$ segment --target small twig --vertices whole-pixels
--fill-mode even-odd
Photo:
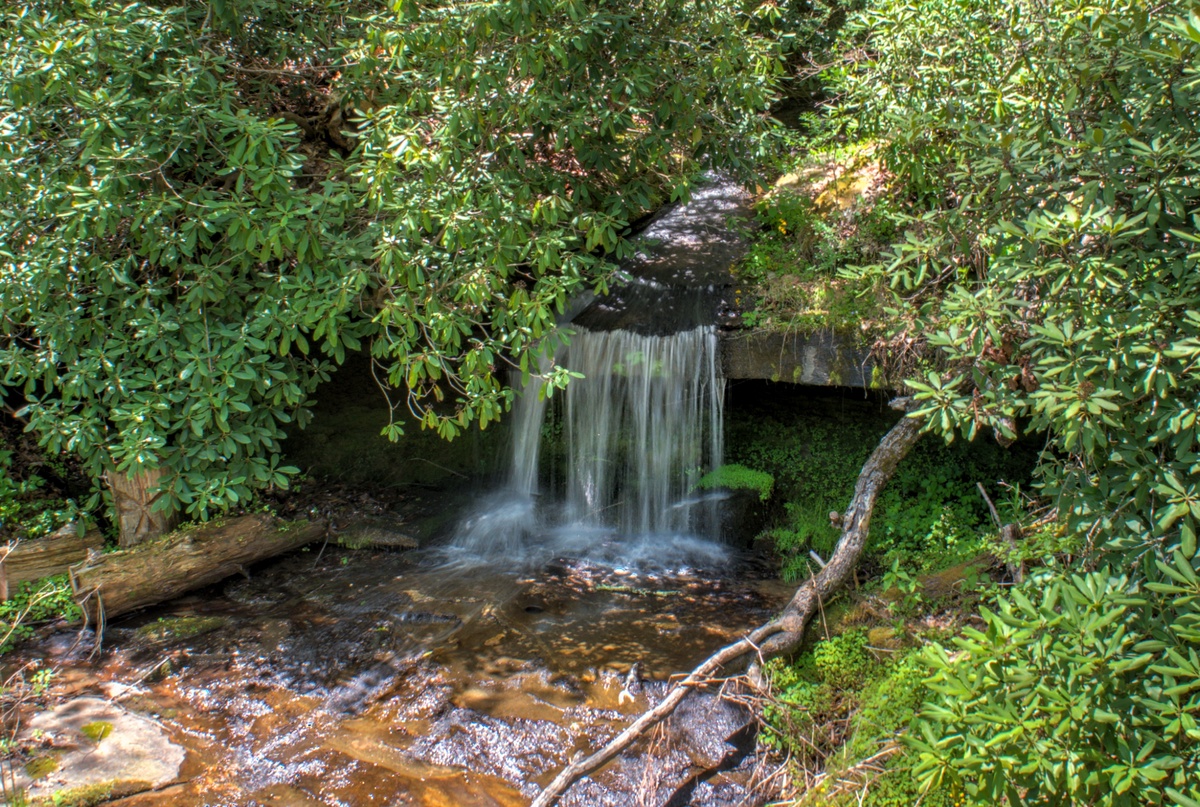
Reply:
[[[1003,524],[995,506],[981,482],[977,482],[977,487],[986,504],[999,531],[999,536],[1009,550],[1009,557],[1005,559],[1007,568],[1014,582],[1019,583],[1023,581],[1024,575],[1024,562],[1015,560],[1019,551],[1017,539],[1021,536],[1021,527],[1017,524]]]
[[[646,732],[671,714],[678,705],[692,689],[691,683],[708,675],[728,663],[742,656],[761,641],[782,629],[782,625],[776,621],[772,621],[754,631],[746,637],[721,649],[702,662],[684,680],[672,687],[661,702],[638,718],[604,746],[589,756],[573,759],[535,799],[530,807],[550,807],[580,777],[596,769],[625,749]]]
[[[989,496],[981,482],[977,482],[977,487],[987,506],[996,527],[1001,528],[1003,524],[999,516],[997,509]]]
[[[820,616],[826,640],[830,640],[830,634],[823,606],[823,599],[820,593],[820,588],[817,584],[816,577],[810,571],[810,581],[815,592]]]
[[[117,696],[109,698],[109,701],[115,703],[131,694],[132,690],[162,668],[163,664],[168,663],[171,659],[171,654],[167,653],[160,660],[148,668],[147,670],[131,683],[127,685],[129,687],[126,691]]]
[[[321,548],[315,560],[312,568],[316,569],[330,540],[330,537],[333,531],[332,521],[330,521],[325,533],[325,538]]]

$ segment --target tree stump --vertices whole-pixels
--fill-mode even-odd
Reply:
[[[131,547],[148,540],[152,540],[168,532],[178,524],[178,514],[174,511],[156,506],[162,495],[157,489],[165,473],[162,469],[150,469],[134,474],[127,474],[111,471],[106,474],[106,480],[112,495],[119,522],[119,542],[121,547]]]

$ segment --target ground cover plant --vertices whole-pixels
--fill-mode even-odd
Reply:
[[[842,394],[763,392],[732,408],[727,423],[728,459],[772,479],[769,515],[764,534],[779,555],[785,579],[804,579],[814,572],[810,549],[827,558],[840,534],[829,515],[846,507],[860,469],[874,445],[897,418],[873,399],[843,398]],[[896,560],[912,573],[935,571],[984,553],[996,527],[976,486],[981,482],[995,499],[1029,484],[1037,453],[1036,443],[1026,442],[1005,448],[992,441],[946,443],[930,440],[918,444],[899,468],[878,502],[867,554],[875,568],[886,569]]]
[[[882,333],[886,323],[883,292],[877,279],[855,271],[856,266],[876,261],[901,229],[895,218],[895,205],[877,158],[875,144],[864,142],[845,147],[786,148],[781,160],[783,175],[756,202],[758,229],[752,234],[749,252],[735,268],[743,320],[746,326],[809,333],[820,329],[834,330],[847,339],[869,344]]]

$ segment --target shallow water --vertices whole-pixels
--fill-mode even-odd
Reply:
[[[316,551],[296,553],[226,584],[110,625],[100,660],[63,656],[68,636],[49,643],[41,651],[61,662],[59,692],[75,694],[105,692],[136,711],[156,716],[188,751],[184,784],[135,804],[210,805],[514,805],[525,804],[575,750],[591,748],[610,737],[660,693],[662,678],[688,668],[777,609],[785,592],[744,559],[728,558],[717,568],[638,569],[564,557],[507,566],[447,562],[444,549],[405,553],[329,550],[314,566]],[[566,804],[635,804],[649,769],[699,769],[680,749],[669,750],[680,758],[632,752],[577,788]],[[719,787],[743,790],[747,771],[709,776],[684,804],[737,803],[714,795]],[[169,617],[220,616],[224,625],[204,635],[163,640]],[[646,683],[629,687],[625,676],[636,662]]]
[[[714,324],[728,313],[729,267],[745,247],[737,220],[748,214],[747,196],[729,181],[715,179],[697,190],[691,204],[669,208],[647,230],[614,293],[583,310],[564,362],[587,376],[566,391],[566,491],[542,491],[539,455],[546,404],[534,382],[513,413],[505,489],[477,499],[443,547],[405,553],[333,550],[301,552],[257,568],[249,579],[238,579],[111,624],[95,662],[65,634],[29,651],[59,665],[59,695],[102,693],[157,719],[188,752],[181,783],[125,802],[126,807],[225,805],[411,805],[459,807],[524,805],[576,752],[597,748],[663,694],[665,681],[769,618],[789,594],[763,567],[719,542],[718,496],[693,491],[696,475],[721,463],[723,382],[718,373]],[[744,712],[713,695],[696,694],[660,730],[575,786],[561,804],[599,807],[755,804],[753,738]],[[197,636],[170,635],[176,617],[219,618],[221,626]]]

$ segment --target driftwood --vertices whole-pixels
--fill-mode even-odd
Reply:
[[[796,592],[780,617],[760,627],[745,637],[713,653],[684,678],[673,685],[664,699],[597,751],[588,756],[571,762],[534,800],[531,807],[551,807],[577,779],[592,772],[626,748],[649,729],[667,717],[696,685],[724,666],[752,652],[758,654],[752,670],[757,675],[757,664],[766,658],[793,653],[801,644],[806,626],[824,601],[849,580],[866,543],[872,511],[879,493],[900,462],[920,437],[922,421],[905,416],[884,436],[861,470],[851,502],[841,519],[842,535],[828,562]],[[892,407],[906,411],[910,409],[910,399],[902,398],[892,402]]]
[[[130,549],[107,554],[94,554],[88,559],[70,568],[73,595],[94,625],[103,626],[104,619],[167,600],[238,573],[244,573],[249,565],[300,547],[322,537],[327,529],[324,521],[284,523],[266,514],[255,514],[191,528]]]
[[[51,535],[36,539],[14,541],[0,547],[0,600],[7,600],[11,590],[21,583],[65,573],[71,565],[85,559],[90,550],[98,550],[103,546],[104,538],[98,529],[92,528],[80,536],[72,522]]]

